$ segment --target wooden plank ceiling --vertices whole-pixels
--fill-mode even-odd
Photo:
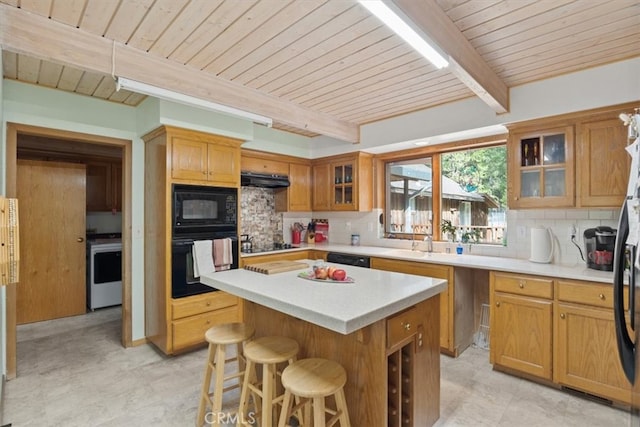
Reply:
[[[437,70],[353,0],[0,0],[0,41],[3,47],[3,76],[8,78],[131,105],[138,105],[145,96],[125,91],[118,92],[110,72],[220,102],[274,118],[274,127],[310,136],[322,133],[350,141],[356,140],[359,125],[478,95],[453,67]],[[494,75],[493,82],[511,87],[596,66],[640,56],[640,0],[425,0],[425,10],[441,13],[450,33],[429,34],[442,45],[472,49],[476,60]],[[470,55],[447,52],[472,75],[475,65],[468,66]],[[82,59],[83,49],[94,54],[93,60]],[[56,38],[57,49],[47,45],[47,38]],[[459,37],[463,44],[451,44]]]

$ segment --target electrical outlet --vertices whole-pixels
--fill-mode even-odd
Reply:
[[[573,225],[570,225],[568,229],[568,233],[570,238],[572,237],[576,237],[577,235],[577,230],[576,226],[572,224]]]
[[[519,239],[523,239],[526,238],[526,227],[524,226],[517,226],[517,235]]]

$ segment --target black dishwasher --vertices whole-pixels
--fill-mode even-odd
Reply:
[[[348,254],[333,252],[329,252],[327,255],[327,262],[367,268],[370,268],[370,257],[352,254]]]

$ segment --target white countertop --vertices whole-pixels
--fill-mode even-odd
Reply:
[[[289,252],[297,250],[306,250],[310,249],[385,258],[400,259],[408,261],[422,262],[449,265],[456,267],[464,267],[524,274],[538,275],[559,278],[589,281],[613,284],[613,273],[609,272],[590,269],[583,264],[576,266],[566,266],[555,264],[543,264],[521,259],[465,254],[425,253],[416,251],[412,253],[408,250],[385,247],[340,245],[332,244],[316,244],[314,245],[303,245],[299,248],[258,254],[255,255],[275,254],[282,252]],[[243,257],[250,257],[252,254],[243,254]]]
[[[346,335],[431,297],[445,290],[447,285],[445,280],[407,274],[326,263],[346,270],[348,276],[354,278],[354,283],[339,283],[314,281],[297,277],[300,272],[310,271],[314,260],[300,260],[309,264],[309,269],[305,269],[268,275],[242,269],[222,271],[201,276],[201,282],[234,295],[289,315]]]

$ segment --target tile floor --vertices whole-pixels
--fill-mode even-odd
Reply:
[[[101,309],[86,315],[18,327],[18,378],[6,383],[0,425],[11,423],[12,427],[33,426],[194,426],[206,353],[204,349],[173,358],[165,357],[149,345],[125,349],[120,344],[120,308]],[[628,415],[623,411],[504,374],[492,371],[486,350],[470,348],[456,360],[442,355],[441,417],[436,426],[629,426]],[[352,419],[354,427],[374,427],[360,426]]]

